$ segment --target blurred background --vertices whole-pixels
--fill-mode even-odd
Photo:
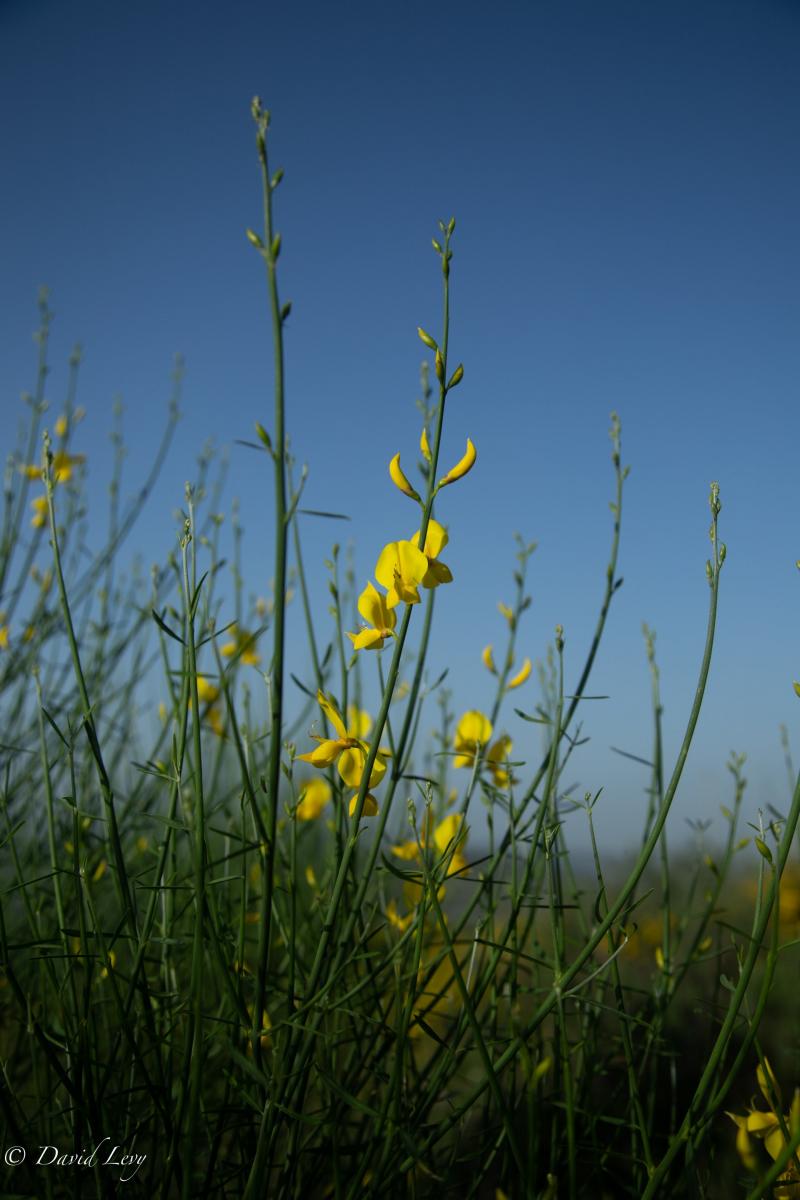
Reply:
[[[557,622],[565,626],[568,691],[575,686],[597,617],[612,534],[609,411],[621,413],[627,480],[617,594],[589,691],[610,697],[584,708],[586,745],[572,763],[577,793],[605,788],[595,816],[604,846],[624,848],[638,838],[646,805],[647,769],[613,750],[649,757],[653,723],[641,621],[656,629],[670,766],[691,705],[706,628],[709,481],[720,480],[727,559],[722,578],[717,644],[704,711],[669,827],[677,843],[689,836],[687,819],[716,818],[732,790],[725,763],[731,750],[748,752],[746,814],[789,804],[780,726],[796,734],[800,532],[797,503],[800,153],[800,6],[787,0],[695,0],[645,6],[633,0],[477,4],[237,4],[6,0],[0,6],[0,124],[3,165],[0,294],[0,370],[6,453],[35,380],[36,290],[47,283],[55,315],[48,394],[54,421],[65,401],[68,355],[77,340],[85,346],[78,401],[88,409],[72,447],[86,454],[91,535],[102,541],[111,468],[112,404],[121,396],[128,453],[122,496],[134,495],[153,458],[166,411],[174,352],[187,361],[179,434],[125,553],[160,562],[175,545],[184,484],[208,440],[231,458],[225,505],[240,500],[247,590],[267,595],[271,568],[271,481],[267,460],[234,443],[272,420],[271,345],[263,267],[244,234],[260,224],[260,182],[249,103],[257,92],[273,114],[269,161],[287,172],[276,198],[281,297],[294,302],[287,328],[288,426],[296,459],[310,468],[304,505],[349,514],[349,525],[304,519],[305,561],[319,623],[329,622],[326,558],[334,541],[353,542],[359,591],[385,542],[414,532],[416,510],[390,484],[386,464],[398,450],[409,475],[418,452],[420,344],[415,326],[440,331],[439,264],[430,244],[438,219],[457,216],[452,277],[451,365],[463,360],[466,373],[447,410],[442,464],[455,462],[470,435],[480,456],[471,475],[442,494],[436,513],[451,531],[445,555],[456,582],[439,593],[430,678],[447,668],[455,711],[489,705],[493,685],[480,660],[485,643],[502,646],[505,625],[496,604],[513,599],[514,532],[540,543],[529,567],[532,604],[519,630],[519,658],[543,659]],[[521,723],[506,706],[515,757],[538,761],[541,729]],[[309,665],[298,604],[291,607],[291,668],[302,678]],[[535,671],[512,703],[531,713],[539,699]]]

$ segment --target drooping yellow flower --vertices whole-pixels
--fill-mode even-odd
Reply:
[[[370,749],[366,742],[350,735],[338,710],[330,699],[318,690],[317,701],[338,735],[334,740],[316,735],[312,735],[319,744],[310,752],[297,756],[299,760],[306,761],[321,769],[336,764],[341,777],[348,787],[358,791]],[[369,779],[368,787],[373,788],[379,783],[386,771],[385,753],[381,750],[376,756]]]
[[[224,644],[221,648],[221,654],[227,658],[238,657],[243,664],[256,666],[260,664],[261,657],[256,648],[255,636],[235,623],[230,626],[229,632],[232,640]]]
[[[39,496],[32,499],[31,506],[34,511],[30,523],[33,528],[41,528],[47,523],[48,515],[48,502],[46,496]]]
[[[405,475],[400,466],[400,455],[398,452],[391,460],[389,466],[390,477],[397,488],[406,496],[421,503],[420,497],[418,493],[413,487]]]
[[[355,650],[368,649],[382,649],[386,638],[392,636],[396,623],[396,614],[388,602],[388,598],[381,595],[370,581],[362,592],[358,601],[358,612],[373,628],[365,627],[357,633],[347,633],[353,644]]]
[[[487,669],[493,674],[497,673],[493,655],[493,648],[491,644],[488,644],[482,652],[482,660]]]
[[[503,735],[490,746],[486,755],[486,763],[492,774],[495,785],[500,788],[507,787],[512,781],[512,775],[507,765],[512,749],[513,744],[511,738],[507,735]]]
[[[438,555],[447,544],[449,539],[446,530],[438,522],[431,518],[428,523],[423,551],[427,562],[427,570],[421,582],[425,588],[434,588],[443,583],[452,582],[452,573],[447,565],[439,561]],[[411,541],[414,547],[419,546],[419,530],[413,537]]]
[[[326,780],[319,776],[315,776],[301,784],[299,791],[299,801],[296,814],[298,820],[304,821],[317,819],[331,798],[331,789]]]
[[[412,541],[396,541],[386,545],[380,555],[375,568],[375,577],[382,586],[387,589],[386,605],[390,608],[394,608],[400,603],[412,604],[419,603],[420,598],[418,588],[423,582],[429,570],[429,561]]]
[[[458,462],[446,474],[438,483],[438,488],[440,489],[460,479],[470,471],[476,460],[477,454],[474,445],[468,437],[466,452]]]
[[[429,464],[432,460],[432,453],[430,447],[427,433],[427,429],[423,426],[420,439],[420,450],[423,456]]]
[[[529,678],[532,670],[532,665],[530,659],[526,657],[520,670],[507,682],[506,686],[507,690],[511,690],[520,686]]]
[[[369,791],[365,797],[362,812],[362,817],[369,817],[377,815],[379,810],[374,796]],[[356,813],[358,802],[358,792],[351,797],[349,808],[349,814],[351,817]]]
[[[454,767],[472,767],[481,746],[489,742],[492,735],[492,725],[488,718],[477,710],[469,710],[462,715],[457,727],[454,741],[456,752]]]

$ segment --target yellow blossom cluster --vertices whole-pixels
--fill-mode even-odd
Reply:
[[[59,450],[52,456],[51,467],[51,473],[54,484],[67,483],[72,477],[74,467],[85,462],[85,455],[71,455],[65,450]],[[31,519],[31,525],[35,528],[42,528],[47,523],[47,498],[43,496],[36,496],[32,501],[33,515]],[[40,465],[34,464],[25,464],[19,468],[27,478],[35,480],[42,478],[42,469]]]
[[[363,735],[370,727],[368,716],[357,709],[350,710],[350,728],[344,721],[334,702],[319,689],[316,696],[320,707],[338,736],[334,738],[326,738],[319,735],[312,735],[318,744],[312,751],[297,756],[299,760],[308,762],[317,768],[324,769],[336,764],[340,776],[345,784],[354,791],[349,808],[350,816],[356,811],[358,794],[370,748]],[[377,802],[372,794],[372,789],[377,786],[385,775],[389,751],[381,747],[376,755],[370,774],[362,815],[373,816],[378,812]],[[317,791],[316,803],[321,810],[320,797]],[[299,816],[306,800],[302,795]],[[312,793],[312,805],[309,811],[313,814],[314,801]]]
[[[768,1106],[767,1112],[752,1105],[746,1115],[726,1113],[737,1126],[736,1147],[743,1164],[748,1171],[756,1172],[758,1168],[758,1157],[753,1140],[761,1141],[769,1157],[774,1161],[787,1149],[787,1132],[793,1140],[800,1132],[800,1088],[796,1088],[789,1113],[785,1115],[778,1114],[782,1104],[781,1090],[769,1061],[765,1057],[763,1066],[759,1064],[756,1074],[759,1088]],[[795,1153],[770,1194],[778,1200],[800,1200],[800,1153]]]
[[[489,718],[478,710],[469,710],[462,715],[457,725],[454,740],[455,753],[454,764],[456,768],[473,767],[482,747],[488,744],[492,738],[493,728]],[[507,765],[513,746],[511,738],[505,733],[489,746],[483,761],[491,773],[496,787],[507,787],[512,781],[512,776]]]

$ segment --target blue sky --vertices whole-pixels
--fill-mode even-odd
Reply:
[[[708,482],[721,483],[721,532],[729,551],[722,582],[717,647],[706,704],[671,826],[679,838],[686,817],[713,815],[730,796],[725,761],[731,748],[749,752],[749,813],[768,801],[785,808],[787,785],[777,728],[798,728],[792,679],[800,676],[797,481],[800,279],[797,213],[800,209],[800,8],[787,0],[499,4],[464,3],[235,5],[6,0],[0,8],[0,98],[4,219],[0,228],[0,343],[6,431],[15,429],[19,393],[33,384],[36,288],[49,283],[56,317],[48,395],[56,412],[64,394],[67,355],[76,340],[86,347],[79,398],[89,412],[80,432],[92,506],[102,512],[110,468],[111,405],[118,393],[126,404],[128,494],[149,465],[164,412],[174,351],[187,356],[183,420],[165,472],[130,544],[150,562],[173,545],[172,517],[205,440],[232,447],[229,496],[242,501],[248,591],[264,592],[271,572],[270,483],[257,456],[231,443],[272,418],[271,365],[263,271],[243,232],[259,221],[260,193],[249,102],[257,92],[272,111],[271,162],[287,171],[276,200],[282,294],[294,302],[288,329],[288,423],[295,455],[310,468],[305,503],[351,514],[348,529],[308,521],[305,555],[321,620],[327,606],[324,558],[334,537],[353,537],[364,583],[384,542],[413,532],[414,509],[390,484],[385,466],[396,450],[413,463],[419,431],[416,401],[421,350],[414,327],[439,328],[439,278],[430,240],[439,217],[456,216],[451,354],[466,370],[447,415],[443,460],[459,458],[468,434],[480,453],[473,474],[441,497],[455,584],[440,596],[431,672],[447,667],[459,708],[489,703],[480,650],[503,635],[496,601],[510,598],[515,530],[538,541],[520,650],[540,659],[558,621],[566,630],[568,676],[575,680],[597,615],[610,534],[609,411],[621,412],[628,480],[618,592],[591,690],[612,696],[585,713],[591,741],[575,771],[582,789],[606,788],[598,820],[610,845],[638,832],[646,778],[609,746],[647,755],[650,742],[649,685],[640,626],[643,619],[657,630],[669,755],[675,753],[692,698],[705,630]],[[532,681],[514,699],[529,710],[538,698]],[[509,726],[522,757],[527,730],[512,717]],[[291,628],[300,673],[305,665],[296,616]]]

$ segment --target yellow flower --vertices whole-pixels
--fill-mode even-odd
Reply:
[[[426,428],[423,427],[420,439],[420,450],[423,456],[429,464],[432,460],[432,453],[430,447]]]
[[[470,710],[463,714],[456,729],[455,740],[456,755],[454,761],[454,767],[472,767],[480,747],[488,742],[492,735],[492,725],[488,718],[478,710]]]
[[[369,817],[377,815],[379,810],[374,796],[368,792],[365,797],[362,813],[362,817]],[[357,793],[352,796],[349,806],[349,814],[352,818],[357,809],[358,795]]]
[[[207,709],[206,720],[212,731],[217,736],[223,736],[224,732],[224,723],[220,709],[213,705]]]
[[[46,496],[38,496],[33,499],[31,503],[34,513],[31,519],[31,526],[35,528],[41,528],[47,523],[48,515],[48,502]]]
[[[487,669],[493,674],[497,673],[493,657],[493,649],[491,643],[484,648],[482,655],[482,660]]]
[[[197,679],[197,687],[198,697],[201,704],[211,704],[218,699],[220,693],[218,688],[210,682],[207,676],[198,674]]]
[[[54,483],[68,482],[72,478],[73,468],[85,461],[85,455],[71,455],[62,449],[53,454],[51,471]],[[41,479],[42,471],[41,466],[37,464],[26,464],[19,469],[30,479]]]
[[[420,599],[418,589],[429,571],[429,561],[412,541],[396,541],[386,545],[380,555],[375,568],[375,577],[382,586],[387,589],[386,605],[390,608],[394,608],[400,603],[412,604],[419,603]]]
[[[62,438],[66,435],[68,427],[67,419],[65,415],[61,415],[57,419],[54,426],[54,431],[57,437]]]
[[[108,866],[107,860],[103,857],[98,863],[91,877],[92,882],[96,883],[100,881],[106,873]]]
[[[438,489],[450,484],[461,478],[469,472],[474,464],[477,456],[475,447],[468,437],[466,452],[454,467],[450,469],[447,473],[438,483]]]
[[[446,531],[438,522],[431,518],[428,524],[423,552],[427,560],[427,570],[421,582],[425,588],[434,588],[443,583],[452,582],[452,575],[449,568],[438,559],[438,555],[447,544],[449,539]],[[419,530],[412,539],[412,546],[417,547],[419,543]]]
[[[382,596],[372,584],[368,583],[358,600],[358,611],[373,628],[366,627],[356,634],[348,632],[347,636],[351,639],[355,650],[366,649],[382,649],[386,638],[391,636],[396,626],[396,614],[389,605],[387,597]]]
[[[391,852],[403,861],[419,860],[421,850],[433,844],[441,857],[454,845],[454,852],[448,868],[448,876],[456,874],[465,868],[466,862],[460,848],[466,838],[466,833],[463,829],[463,818],[461,814],[449,814],[436,826],[432,828],[432,821],[427,822],[427,830],[423,829],[419,842],[412,840],[391,847]]]
[[[302,784],[300,790],[300,797],[297,810],[297,819],[303,821],[317,819],[331,798],[331,789],[327,781],[317,775]]]
[[[492,774],[495,785],[500,788],[507,787],[512,781],[512,775],[506,764],[510,756],[513,744],[511,738],[507,735],[503,735],[492,744],[487,751],[486,760],[487,765]]]
[[[393,897],[388,903],[386,909],[386,915],[388,922],[401,932],[403,932],[408,928],[413,919],[413,913],[409,913],[403,918],[399,912],[396,902]]]
[[[502,602],[498,602],[498,609],[509,625],[513,630],[514,624],[514,614],[512,608]]]
[[[531,659],[525,658],[523,665],[514,677],[508,681],[506,686],[508,691],[522,685],[529,677],[532,669]]]
[[[110,950],[108,956],[106,964],[102,969],[99,976],[104,979],[108,978],[110,971],[115,968],[117,960],[116,954],[114,950]]]
[[[362,776],[370,748],[366,742],[350,735],[338,710],[330,699],[318,690],[317,701],[338,735],[334,740],[313,735],[318,744],[314,750],[296,757],[322,769],[336,762],[340,776],[349,787],[357,791],[360,787]],[[371,789],[379,783],[386,771],[385,752],[381,751],[376,756],[370,776],[368,785]]]
[[[390,476],[396,487],[406,496],[421,503],[420,497],[418,493],[413,487],[405,475],[400,466],[400,455],[398,452],[391,460],[389,466]]]
[[[309,864],[305,869],[305,879],[310,888],[318,888],[317,879],[312,865]]]
[[[355,704],[349,704],[347,708],[347,731],[349,736],[359,738],[365,738],[368,734],[372,726],[372,720],[367,712],[358,708]]]
[[[745,1116],[728,1112],[727,1114],[737,1126],[736,1146],[744,1166],[751,1172],[756,1172],[758,1164],[751,1136],[762,1141],[767,1152],[774,1162],[786,1148],[786,1141],[776,1109],[775,1104],[781,1105],[780,1091],[771,1065],[765,1058],[766,1072],[759,1063],[756,1074],[759,1087],[769,1106],[769,1111],[764,1111],[751,1107]],[[774,1195],[782,1200],[800,1200],[800,1156],[796,1155],[789,1162],[774,1191]],[[800,1125],[800,1090],[796,1089],[790,1112],[784,1119],[785,1126],[793,1136]]]
[[[7,624],[0,625],[0,649],[7,650],[9,646],[9,632]]]
[[[262,659],[255,646],[255,636],[234,623],[229,629],[232,639],[221,647],[221,654],[227,658],[237,657],[246,665],[258,666]]]

